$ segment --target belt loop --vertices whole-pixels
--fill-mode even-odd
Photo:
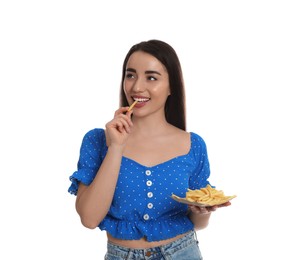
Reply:
[[[132,249],[129,249],[127,256],[125,259],[126,260],[131,259],[131,253]]]
[[[161,253],[164,260],[168,260],[167,256],[165,254],[164,247],[162,246],[158,247],[160,248]]]

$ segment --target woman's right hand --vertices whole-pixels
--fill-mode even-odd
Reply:
[[[128,107],[122,107],[115,111],[114,118],[106,124],[106,136],[107,146],[109,147],[113,145],[124,147],[129,136],[131,132],[133,125],[131,118],[132,111],[128,111]]]

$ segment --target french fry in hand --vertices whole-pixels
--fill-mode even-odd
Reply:
[[[129,111],[127,112],[131,111],[138,101],[139,100],[135,100],[130,107],[129,107],[127,111]]]

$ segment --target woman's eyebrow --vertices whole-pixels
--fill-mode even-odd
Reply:
[[[127,68],[126,71],[132,72],[136,73],[136,70],[131,68]]]
[[[152,70],[149,70],[145,71],[145,74],[157,74],[161,76],[161,74],[157,71]],[[126,70],[127,72],[131,72],[136,73],[136,70],[132,68],[127,68]]]
[[[146,73],[144,74],[157,74],[161,76],[161,74],[157,71],[149,70],[144,72]]]

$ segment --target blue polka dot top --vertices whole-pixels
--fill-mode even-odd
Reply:
[[[188,206],[178,202],[170,198],[173,193],[184,198],[188,188],[193,189],[198,189],[206,186],[209,182],[210,169],[205,142],[199,135],[190,132],[191,146],[187,154],[175,157],[167,161],[151,167],[144,166],[129,158],[123,157],[115,192],[111,206],[108,213],[104,219],[99,225],[99,229],[108,231],[114,238],[129,240],[136,240],[144,237],[149,241],[157,241],[171,238],[189,231],[193,230],[194,226],[187,215]],[[107,152],[106,140],[104,129],[100,129],[96,128],[87,132],[82,141],[77,169],[70,177],[71,182],[68,192],[75,195],[77,194],[78,185],[79,181],[86,185],[91,184]]]

